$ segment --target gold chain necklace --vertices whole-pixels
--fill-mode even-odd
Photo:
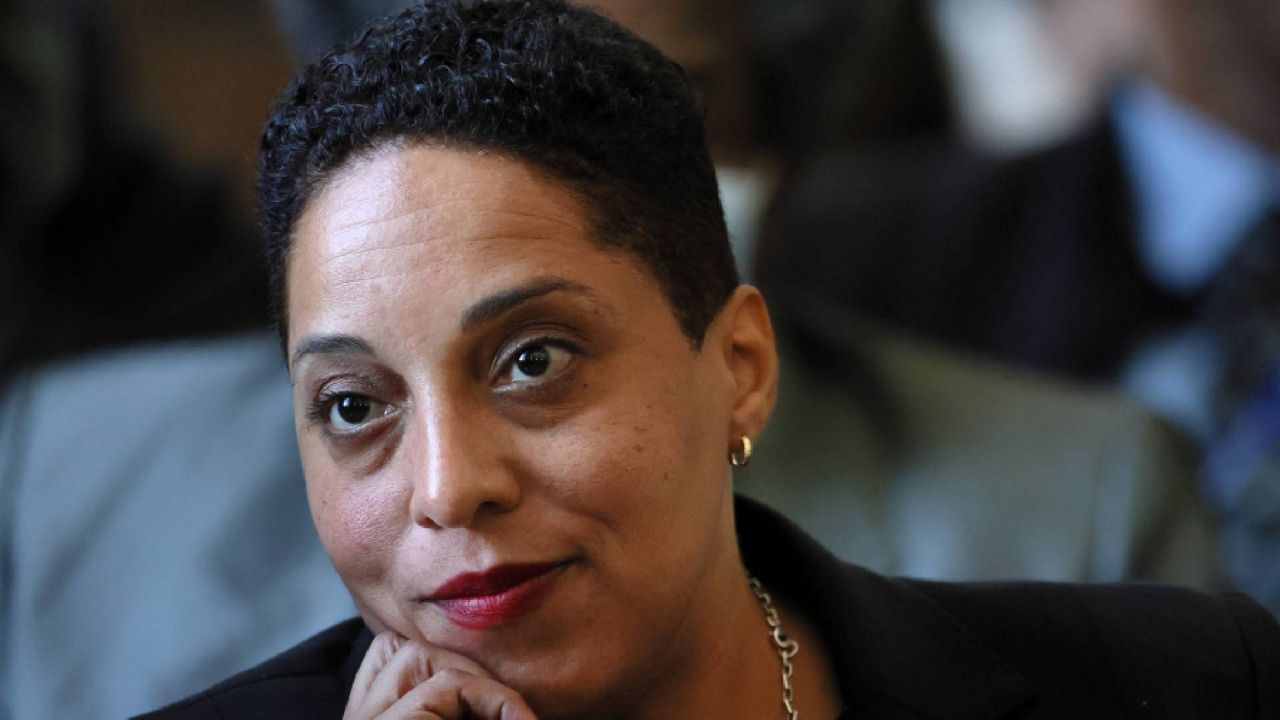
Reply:
[[[798,720],[798,713],[794,704],[792,678],[794,667],[792,659],[798,653],[799,647],[796,641],[788,638],[782,628],[779,616],[770,596],[764,589],[762,585],[754,576],[747,575],[748,585],[763,609],[770,636],[782,663],[782,704],[789,720]]]

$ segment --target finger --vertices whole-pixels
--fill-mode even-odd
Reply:
[[[347,705],[348,709],[359,708],[364,704],[373,681],[383,670],[397,651],[406,641],[404,637],[390,631],[377,634],[364,657],[355,677]]]
[[[419,717],[421,712],[433,713],[447,720],[474,718],[478,720],[536,720],[536,716],[521,696],[516,691],[492,678],[475,675],[458,669],[448,668],[439,671],[427,681],[417,686],[394,704],[385,716],[389,718],[402,718]]]
[[[375,717],[417,686],[443,670],[449,669],[462,671],[475,676],[488,677],[490,673],[474,661],[461,655],[435,647],[411,641],[405,641],[396,650],[373,679],[358,706],[349,700],[348,707],[358,710],[354,717],[361,718]]]

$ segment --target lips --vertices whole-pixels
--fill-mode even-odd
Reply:
[[[535,564],[516,564],[499,566],[483,572],[461,574],[449,580],[426,599],[440,608],[453,623],[467,629],[483,629],[521,616],[536,610],[542,603],[552,583],[566,566],[566,563],[539,563]]]

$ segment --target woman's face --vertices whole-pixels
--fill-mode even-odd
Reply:
[[[289,348],[297,428],[311,509],[323,543],[369,624],[471,656],[536,704],[549,707],[631,686],[670,664],[683,642],[696,643],[700,617],[714,606],[705,581],[736,561],[726,455],[742,424],[742,379],[724,339],[735,331],[723,317],[714,322],[700,351],[691,347],[657,282],[629,255],[597,247],[575,195],[524,165],[498,155],[414,145],[394,145],[342,167],[309,202],[299,220],[288,268]]]

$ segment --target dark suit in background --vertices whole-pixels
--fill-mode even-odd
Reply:
[[[762,283],[773,296],[818,295],[940,341],[1039,370],[1084,379],[1107,379],[1117,374],[1128,351],[1153,331],[1190,320],[1191,303],[1158,287],[1141,271],[1130,192],[1112,124],[1102,121],[1063,144],[1016,159],[996,159],[944,145],[902,152],[837,152],[804,171],[778,200],[771,237],[758,262]]]

